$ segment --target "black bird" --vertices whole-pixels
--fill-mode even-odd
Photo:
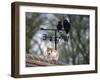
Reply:
[[[70,26],[71,26],[69,22],[65,19],[63,22],[63,26],[66,33],[67,34],[68,34],[70,30]]]
[[[57,25],[57,30],[59,30],[57,31],[62,30],[62,24],[60,20]]]

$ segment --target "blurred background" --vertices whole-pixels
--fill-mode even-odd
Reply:
[[[38,13],[26,12],[26,43],[26,55],[29,54],[33,55],[37,57],[42,58],[44,59],[45,55],[45,51],[47,47],[54,47],[54,41],[44,40],[43,39],[43,34],[47,34],[49,37],[49,35],[53,37],[54,37],[54,31],[45,31],[40,29],[40,28],[51,29],[56,29],[56,27],[58,23],[58,21],[64,21],[62,20],[67,19],[71,25],[71,29],[69,33],[69,37],[68,41],[60,40],[59,41],[57,44],[57,50],[59,54],[59,58],[58,61],[63,64],[66,65],[74,65],[89,64],[89,41],[90,37],[89,20],[89,15],[81,15],[65,14],[59,14],[43,13]],[[59,32],[58,34],[57,32],[57,36],[60,36]],[[63,30],[63,34],[66,35],[66,34]]]

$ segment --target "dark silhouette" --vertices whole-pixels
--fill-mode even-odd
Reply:
[[[62,25],[61,21],[59,21],[57,27],[58,32],[60,30],[62,30]]]
[[[63,26],[66,33],[67,35],[70,30],[70,23],[65,19],[63,22]]]

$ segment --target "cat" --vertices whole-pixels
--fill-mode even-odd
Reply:
[[[48,61],[50,61],[57,62],[59,58],[59,54],[58,51],[53,48],[47,48],[46,56]]]

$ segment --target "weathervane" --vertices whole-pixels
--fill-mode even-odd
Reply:
[[[67,36],[68,32],[69,34],[70,28],[70,24],[66,19],[63,21],[63,25],[61,21],[59,21],[56,27],[58,28],[56,29],[47,29],[41,28],[41,30],[48,31],[54,31],[55,33],[54,37],[52,36],[48,36],[47,34],[43,34],[43,40],[45,40],[49,39],[49,41],[53,41],[54,39],[55,43],[55,50],[57,50],[57,44],[59,41],[59,39],[63,39],[64,41],[68,41],[68,37],[60,33],[61,31],[65,31]],[[62,35],[59,37],[57,36],[57,32],[58,32]],[[64,28],[64,29],[63,30],[63,28]]]

